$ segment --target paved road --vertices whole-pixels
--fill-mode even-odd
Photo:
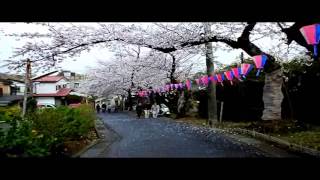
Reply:
[[[104,157],[264,157],[268,156],[275,157],[292,156],[281,150],[275,149],[277,150],[271,149],[274,154],[270,154],[246,143],[240,142],[235,138],[216,131],[205,128],[201,128],[173,121],[166,118],[148,119],[137,119],[131,112],[121,112],[123,113],[100,114],[105,124],[112,128],[121,138],[110,146],[102,155]],[[270,147],[266,148],[270,151]]]

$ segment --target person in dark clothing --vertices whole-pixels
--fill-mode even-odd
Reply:
[[[138,103],[137,108],[136,106],[136,110],[138,118],[140,118],[142,113],[143,107],[142,108],[142,103]]]
[[[105,113],[106,111],[106,104],[104,102],[102,105],[102,112]]]
[[[97,103],[96,108],[97,113],[100,113],[100,105],[98,104]]]

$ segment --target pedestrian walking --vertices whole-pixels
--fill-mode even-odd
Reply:
[[[104,102],[101,107],[102,107],[102,112],[105,113],[106,111],[106,104]]]
[[[153,118],[157,118],[158,114],[160,110],[160,106],[156,104],[158,103],[155,102],[152,106],[151,109]]]
[[[97,113],[100,113],[100,105],[98,104],[97,103],[96,108]]]
[[[150,111],[151,107],[149,103],[146,103],[145,106],[144,110],[145,118],[149,118],[150,116]]]
[[[138,118],[140,118],[142,113],[143,107],[142,108],[142,103],[138,103],[137,108],[136,106],[136,110]]]

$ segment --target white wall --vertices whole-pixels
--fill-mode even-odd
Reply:
[[[20,91],[16,93],[18,94],[16,95],[24,95],[25,85],[25,84],[20,82],[14,81],[13,80],[13,85],[15,85],[15,86],[20,88]]]
[[[38,83],[34,85],[36,89],[36,92],[34,93],[39,94],[55,93],[57,92],[56,89],[56,83]]]
[[[38,83],[40,82],[34,83],[35,90],[34,88],[34,93],[39,94],[55,93],[57,92],[56,87],[56,86],[60,85],[62,89],[64,84],[68,84],[68,81],[64,80],[66,79],[61,79],[61,80],[55,83],[44,83],[42,82]],[[68,85],[67,86],[68,88]]]
[[[55,104],[55,97],[36,97],[37,104]]]

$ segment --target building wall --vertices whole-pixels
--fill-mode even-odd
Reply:
[[[62,105],[61,99],[57,97],[55,99],[55,105],[58,106]]]
[[[36,97],[37,104],[56,104],[55,97]]]
[[[56,83],[38,83],[34,85],[36,90],[36,92],[34,93],[39,94],[54,93],[58,92],[56,90]]]
[[[0,82],[0,88],[2,88],[3,95],[10,95],[11,91],[10,93],[10,86],[8,85],[4,85],[3,82]]]
[[[19,90],[16,95],[24,95],[25,85],[24,83],[13,81],[13,85],[16,85],[14,86],[19,87]]]

